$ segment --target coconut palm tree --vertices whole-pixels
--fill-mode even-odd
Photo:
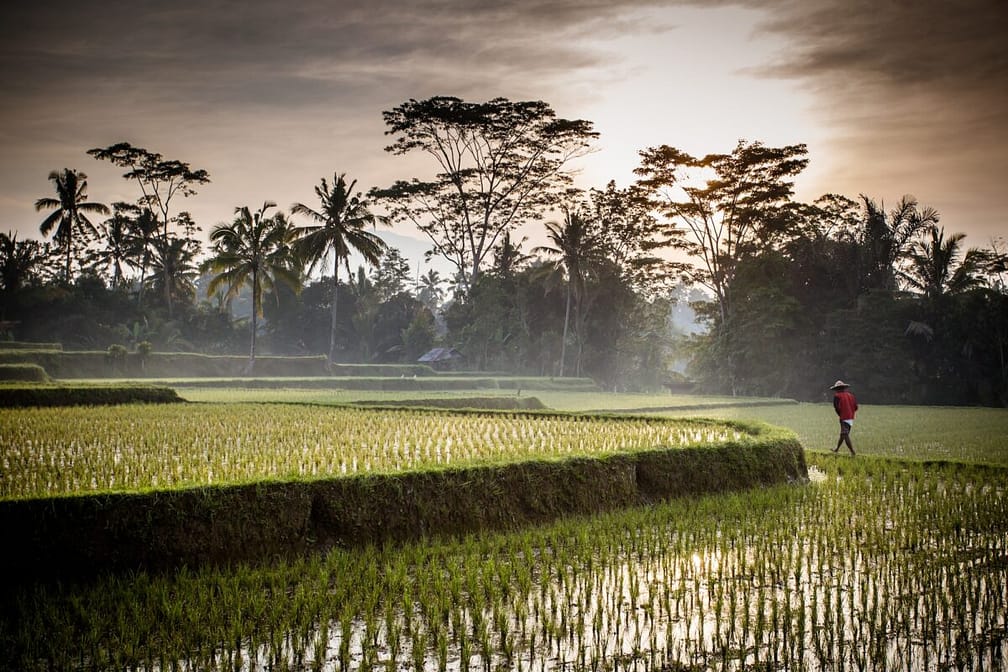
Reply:
[[[984,284],[983,269],[985,256],[982,250],[971,248],[963,254],[962,243],[966,236],[962,233],[955,233],[946,238],[943,227],[931,226],[928,231],[929,237],[917,241],[909,254],[908,268],[900,274],[908,286],[920,292],[930,300],[935,301],[946,295],[959,294]]]
[[[155,295],[159,293],[165,297],[169,320],[172,316],[172,306],[177,302],[191,303],[195,297],[195,281],[198,274],[198,268],[195,262],[200,246],[194,239],[173,237],[166,239],[158,237],[153,243],[150,263],[152,272],[147,281]]]
[[[111,274],[111,286],[117,289],[123,282],[124,278],[123,267],[131,264],[131,246],[130,233],[132,221],[138,210],[136,206],[128,203],[117,202],[113,204],[112,216],[99,225],[100,233],[100,248],[95,250],[89,255],[88,260],[96,270],[102,268]]]
[[[147,275],[155,245],[160,229],[160,223],[153,211],[148,207],[140,207],[135,217],[130,219],[128,236],[129,246],[129,254],[133,264],[139,268],[140,273],[137,303],[142,304]]]
[[[602,260],[604,256],[600,240],[589,219],[577,209],[564,208],[564,223],[546,222],[547,237],[554,245],[536,247],[532,251],[557,257],[553,265],[556,270],[561,271],[567,276],[566,288],[565,311],[561,348],[559,375],[563,378],[565,369],[566,347],[572,304],[575,312],[575,324],[582,325],[583,321],[582,309],[586,292],[586,283],[589,272],[593,265]],[[576,373],[580,374],[581,344],[583,334],[578,334],[579,347]]]
[[[0,289],[12,292],[16,291],[36,276],[36,269],[42,265],[48,255],[47,247],[38,241],[29,239],[18,241],[16,232],[0,233]]]
[[[441,304],[445,292],[442,286],[446,281],[436,269],[429,269],[427,273],[419,277],[417,295],[418,300],[430,309],[432,313],[436,311]]]
[[[255,365],[258,318],[262,317],[262,302],[266,291],[273,288],[277,281],[282,281],[296,291],[300,288],[300,274],[290,249],[295,230],[281,212],[268,217],[266,212],[277,204],[267,201],[257,212],[252,213],[247,206],[236,208],[234,222],[217,226],[209,233],[214,255],[203,264],[204,270],[216,273],[207,286],[207,296],[212,296],[223,286],[227,287],[226,296],[231,299],[246,285],[250,286],[252,299],[250,356],[246,372],[251,372]]]
[[[70,282],[72,256],[80,236],[97,233],[96,228],[87,217],[87,213],[108,214],[109,210],[104,204],[87,201],[87,175],[72,169],[65,168],[61,171],[52,171],[48,178],[53,184],[57,193],[57,198],[47,197],[38,199],[35,203],[36,211],[55,210],[40,224],[40,232],[45,236],[55,229],[54,239],[58,246],[64,250],[65,259],[64,282]]]
[[[900,262],[908,254],[914,240],[920,233],[937,224],[940,215],[932,208],[920,207],[915,199],[906,195],[888,214],[880,204],[862,195],[864,211],[859,243],[858,266],[859,288],[862,293],[871,290],[897,290],[898,269]]]
[[[377,265],[387,246],[376,234],[366,231],[364,227],[385,220],[369,211],[368,202],[362,199],[360,193],[354,194],[355,180],[347,184],[345,174],[334,175],[331,187],[323,177],[320,184],[314,188],[322,206],[317,210],[301,203],[296,203],[291,207],[292,214],[305,216],[315,223],[297,230],[298,239],[295,245],[296,255],[307,265],[309,273],[321,262],[331,256],[333,260],[329,361],[334,362],[336,347],[338,284],[338,272],[341,261],[350,277],[349,258],[351,250],[355,250],[372,266]]]

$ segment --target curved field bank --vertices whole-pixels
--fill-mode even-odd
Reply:
[[[715,421],[557,414],[266,406],[186,406],[188,417],[171,405],[146,414],[120,407],[67,410],[62,419],[26,411],[4,411],[0,418],[0,446],[11,483],[21,473],[52,482],[55,473],[78,473],[78,483],[46,494],[6,491],[0,504],[0,533],[9,551],[0,555],[0,570],[12,577],[76,578],[111,571],[252,562],[340,545],[358,545],[517,527],[572,515],[584,515],[662,500],[808,479],[802,448],[793,433],[769,426]],[[158,469],[140,475],[148,484],[128,484],[117,468],[133,474],[143,465],[168,465],[177,482]],[[223,469],[202,485],[193,482],[188,454],[204,469]],[[192,436],[203,422],[216,427],[217,443],[207,435],[194,447]],[[86,483],[73,463],[80,458],[97,477]],[[310,443],[314,431],[321,437],[337,432],[325,446]],[[121,492],[97,484],[118,476]],[[130,421],[111,422],[109,415],[133,412]],[[245,412],[258,414],[259,423],[244,424]],[[111,426],[114,439],[97,432]]]

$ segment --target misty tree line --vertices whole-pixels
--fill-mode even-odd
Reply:
[[[855,385],[866,402],[1008,403],[1008,307],[1003,240],[966,250],[962,234],[945,232],[935,211],[906,196],[891,209],[863,195],[857,201],[829,194],[808,205],[793,199],[793,180],[809,163],[805,145],[771,147],[743,140],[730,152],[696,157],[668,145],[643,149],[635,185],[577,190],[570,174],[571,161],[588,153],[598,135],[589,121],[558,119],[547,103],[499,99],[477,103],[439,96],[384,111],[390,155],[426,155],[434,173],[363,192],[339,172],[315,186],[316,203],[296,203],[286,213],[271,202],[235,208],[233,220],[213,227],[204,248],[196,222],[176,206],[210,180],[207,172],[124,142],[87,153],[121,167],[140,192],[136,203],[89,202],[85,174],[68,168],[49,175],[56,195],[37,200],[45,242],[0,234],[1,322],[9,337],[93,348],[150,342],[158,349],[248,353],[251,371],[259,350],[280,354],[326,354],[331,361],[409,362],[436,344],[456,347],[468,368],[558,376],[590,376],[611,389],[657,389],[679,380],[674,365],[688,359],[688,376],[706,391],[820,400],[827,383],[840,377]],[[380,225],[407,221],[427,236],[431,252],[454,268],[448,278],[432,270],[419,277],[397,250],[387,247],[377,235]],[[689,288],[702,288],[704,300],[691,304],[707,330],[689,337],[672,327],[671,312]],[[547,244],[531,248],[515,231],[539,222]]]

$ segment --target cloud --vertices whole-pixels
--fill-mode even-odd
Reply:
[[[702,60],[731,58],[748,76],[790,82],[808,92],[827,140],[812,149],[813,166],[824,164],[822,188],[895,199],[906,191],[941,209],[967,207],[990,229],[999,216],[995,207],[1008,168],[1001,148],[1008,142],[1008,52],[1001,47],[1008,9],[1004,0],[734,0],[730,2],[637,0],[467,0],[370,0],[366,3],[302,2],[104,0],[100,2],[52,1],[6,4],[0,11],[0,138],[6,151],[0,174],[4,201],[31,202],[44,191],[47,171],[65,164],[100,174],[83,150],[125,139],[211,170],[214,183],[202,196],[224,199],[228,205],[269,197],[283,202],[297,180],[313,180],[337,166],[375,184],[381,180],[384,140],[380,113],[410,97],[453,95],[475,99],[498,96],[547,99],[563,116],[583,116],[577,106],[607,98],[610,86],[632,78],[637,56],[623,49],[629,38],[674,37],[685,7],[695,13],[721,7],[719,18],[736,10],[753,32],[780,46],[769,62],[753,56],[745,44],[716,46],[665,66],[666,53],[651,54],[664,68],[652,89],[676,90]],[[685,105],[705,97],[694,91],[684,91]]]

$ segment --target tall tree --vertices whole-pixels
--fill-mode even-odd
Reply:
[[[99,225],[100,231],[99,247],[89,256],[89,261],[96,270],[103,269],[111,275],[111,287],[116,288],[120,287],[124,281],[124,267],[130,264],[132,259],[131,250],[131,229],[133,218],[138,210],[136,206],[122,202],[113,203],[112,215]]]
[[[134,146],[127,142],[120,142],[105,148],[93,148],[86,152],[96,159],[107,161],[126,170],[123,177],[137,183],[143,195],[142,201],[151,211],[160,216],[162,230],[160,236],[162,249],[169,250],[169,223],[178,219],[171,216],[171,202],[177,196],[187,197],[195,194],[197,186],[210,182],[208,171],[201,169],[194,169],[186,162],[165,159],[160,153]],[[170,316],[173,308],[171,293],[165,295]],[[163,284],[166,289],[172,283],[165,277]]]
[[[81,236],[96,235],[97,229],[87,216],[87,213],[108,214],[109,210],[104,204],[87,201],[87,178],[85,174],[72,169],[64,169],[60,171],[52,171],[48,178],[52,182],[57,194],[57,198],[45,197],[36,200],[35,205],[36,211],[55,210],[40,224],[40,232],[46,236],[55,229],[54,239],[58,247],[63,249],[65,257],[64,282],[69,283],[71,276],[71,263],[75,248]]]
[[[715,304],[714,338],[730,339],[733,282],[739,264],[764,249],[781,243],[787,230],[794,224],[793,179],[808,163],[806,145],[800,144],[775,148],[743,140],[728,154],[711,154],[698,159],[678,149],[665,145],[641,151],[642,164],[635,171],[641,178],[638,184],[648,193],[654,205],[669,221],[673,247],[683,251],[696,260],[686,274],[688,279],[705,287],[713,293]],[[730,348],[724,348],[728,353],[727,369],[728,385],[734,394],[736,389]]]
[[[372,266],[377,264],[387,245],[375,234],[367,231],[365,227],[384,220],[370,211],[368,202],[362,198],[360,193],[352,193],[357,180],[347,184],[345,174],[334,175],[332,186],[323,178],[315,190],[321,205],[317,210],[301,203],[296,203],[291,207],[292,214],[306,216],[315,223],[298,229],[295,251],[308,266],[309,273],[320,263],[331,256],[333,262],[330,339],[328,358],[330,363],[335,361],[337,325],[338,285],[339,266],[342,261],[350,277],[349,258],[351,250],[355,250]]]
[[[552,107],[541,101],[513,102],[503,98],[473,104],[454,97],[435,97],[420,101],[412,99],[382,114],[394,141],[386,150],[397,156],[419,151],[433,158],[438,172],[428,180],[399,181],[390,187],[372,192],[389,203],[393,217],[413,223],[432,241],[433,251],[447,259],[463,275],[466,288],[473,284],[500,237],[523,222],[540,219],[544,211],[555,202],[557,192],[571,181],[565,167],[570,160],[588,153],[590,141],[598,136],[589,121],[558,119]]]
[[[920,292],[929,300],[936,301],[947,294],[958,294],[984,285],[984,264],[986,257],[985,252],[977,248],[971,248],[964,253],[962,247],[966,235],[962,233],[955,233],[946,238],[944,228],[933,225],[928,229],[926,238],[916,241],[909,254],[908,268],[899,275],[912,288]]]
[[[657,253],[672,244],[673,240],[665,225],[654,216],[652,206],[645,192],[637,187],[618,189],[614,181],[610,181],[603,190],[591,189],[586,207],[590,217],[598,222],[600,244],[617,271],[637,289],[650,293],[662,289],[669,289],[669,282],[682,275],[688,267],[684,263],[667,260]]]
[[[172,316],[171,306],[178,302],[191,303],[195,297],[195,281],[198,275],[196,258],[200,250],[199,242],[190,238],[171,237],[166,240],[158,238],[153,242],[151,252],[151,267],[153,272],[147,280],[156,294],[160,293],[167,301],[169,320]]]
[[[565,206],[563,223],[551,222],[546,223],[546,234],[552,245],[536,247],[533,251],[557,257],[556,267],[563,270],[566,280],[565,306],[559,370],[559,375],[563,378],[565,371],[566,349],[572,304],[574,309],[578,351],[576,360],[575,375],[581,375],[581,361],[583,346],[583,328],[586,311],[585,303],[588,275],[594,265],[598,264],[605,258],[597,226],[582,212],[575,208]]]
[[[410,269],[409,262],[405,259],[397,248],[391,247],[386,247],[374,272],[372,278],[374,287],[380,301],[387,301],[396,295],[405,291],[410,283]]]
[[[0,233],[0,288],[8,292],[15,292],[36,276],[36,269],[42,265],[48,256],[48,251],[45,245],[36,240],[29,239],[18,241],[16,232]]]
[[[235,297],[244,285],[250,286],[252,301],[249,362],[246,371],[251,372],[255,365],[258,318],[262,316],[262,306],[264,293],[280,281],[295,289],[300,288],[300,274],[291,252],[294,230],[281,212],[268,217],[266,212],[276,204],[268,201],[253,214],[247,206],[236,208],[233,223],[217,225],[210,233],[213,255],[204,264],[204,270],[216,273],[207,286],[207,296],[211,296],[222,287],[226,287],[226,296]]]
[[[775,242],[775,237],[784,227],[793,190],[793,177],[802,171],[808,163],[806,146],[802,144],[773,148],[758,142],[740,141],[731,154],[709,154],[699,160],[678,149],[666,145],[641,151],[642,165],[634,171],[642,177],[638,184],[649,194],[655,207],[667,217],[671,226],[667,233],[673,236],[672,245],[698,260],[688,274],[691,280],[704,286],[714,294],[722,320],[726,320],[730,309],[732,280],[738,263],[764,246]]]
[[[422,303],[430,310],[432,314],[438,310],[444,297],[444,290],[442,286],[445,282],[438,271],[434,269],[429,269],[427,273],[423,274],[419,278],[417,290],[417,298]]]
[[[909,253],[917,236],[939,222],[939,214],[932,208],[919,206],[914,197],[904,196],[890,212],[886,213],[884,207],[862,194],[863,213],[860,228],[859,250],[857,265],[860,293],[875,290],[892,291],[898,289],[898,269]]]
[[[138,267],[140,271],[139,285],[137,297],[137,303],[142,305],[148,270],[154,249],[154,244],[158,239],[158,231],[160,227],[157,217],[149,207],[139,206],[135,216],[130,219],[128,236],[130,257]]]

